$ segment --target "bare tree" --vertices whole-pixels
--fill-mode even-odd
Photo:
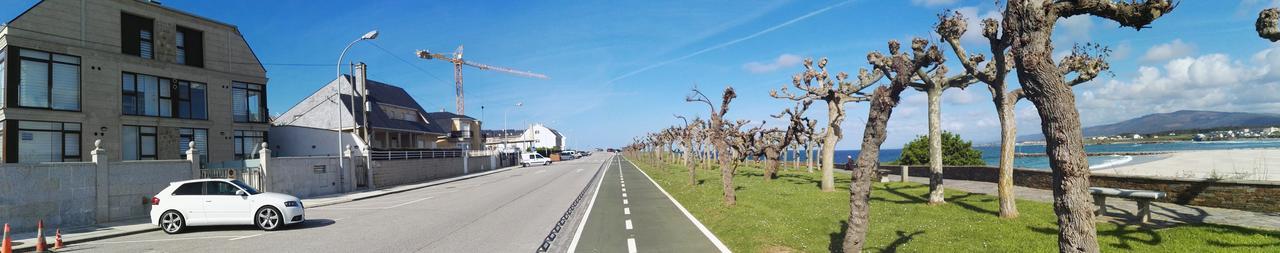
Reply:
[[[1000,25],[997,19],[984,19],[982,25],[982,36],[988,40],[993,62],[980,65],[986,60],[982,53],[968,54],[959,41],[967,28],[967,19],[957,11],[953,14],[945,13],[939,16],[939,22],[936,26],[936,31],[951,47],[966,73],[985,84],[991,94],[1001,126],[1001,140],[998,178],[999,216],[1005,218],[1016,218],[1018,213],[1014,196],[1012,176],[1016,137],[1016,122],[1013,111],[1015,104],[1024,97],[1021,88],[1007,92],[1006,78],[1013,66],[1008,54],[1009,38],[999,33]]]
[[[1052,34],[1057,20],[1079,15],[1091,15],[1114,21],[1123,26],[1140,30],[1147,27],[1150,23],[1173,10],[1175,5],[1167,0],[1147,0],[1140,2],[1117,2],[1109,0],[1048,1],[1044,0],[1009,0],[1006,5],[1003,17],[1003,32],[1010,37],[1010,48],[1020,83],[1027,99],[1034,104],[1041,119],[1041,128],[1046,140],[1046,148],[1053,174],[1054,205],[1059,227],[1059,252],[1099,252],[1092,205],[1088,191],[1090,173],[1083,147],[1083,139],[1079,117],[1071,87],[1088,80],[1097,75],[1098,66],[1105,66],[1105,61],[1087,56],[1070,56],[1056,65],[1052,57],[1053,51]],[[1066,79],[1071,74],[1076,75],[1074,79]]]
[[[817,63],[817,68],[815,68],[812,59],[804,59],[805,71],[793,76],[792,85],[802,93],[793,95],[785,86],[778,90],[771,91],[770,95],[775,98],[787,99],[803,103],[809,103],[815,100],[824,100],[827,105],[827,124],[822,146],[822,167],[821,190],[825,192],[834,192],[834,150],[838,142],[842,137],[841,125],[845,117],[844,103],[867,101],[867,97],[861,91],[882,78],[883,74],[878,70],[869,71],[861,69],[856,80],[847,80],[848,74],[841,72],[837,74],[835,80],[831,79],[826,69],[827,59],[822,57]]]
[[[730,102],[737,96],[734,90],[731,86],[725,88],[722,97],[721,103],[718,108],[700,91],[696,87],[692,89],[692,93],[686,97],[686,102],[700,102],[704,103],[709,107],[710,113],[710,122],[707,129],[710,130],[710,138],[716,150],[718,160],[720,164],[723,193],[723,200],[725,205],[732,206],[736,204],[736,197],[733,185],[734,167],[731,166],[729,157],[725,155],[729,148],[729,143],[727,143],[727,137],[724,131],[725,125],[723,116],[728,112]]]
[[[849,166],[855,162],[850,161],[844,165],[852,171],[852,181],[850,187],[850,208],[849,218],[842,247],[845,252],[860,252],[865,245],[865,237],[869,227],[869,202],[871,186],[871,178],[878,168],[880,147],[887,135],[886,128],[893,109],[899,102],[901,93],[919,76],[918,72],[929,66],[940,65],[942,60],[941,53],[936,46],[930,46],[927,40],[917,38],[912,41],[911,53],[901,52],[899,41],[890,41],[888,45],[889,51],[888,57],[875,51],[868,55],[868,61],[876,71],[888,76],[889,84],[877,87],[869,100],[871,104],[859,154],[855,167]]]
[[[675,117],[685,121],[685,126],[680,131],[680,140],[682,141],[683,157],[683,164],[689,172],[689,185],[696,185],[696,168],[692,166],[693,150],[693,144],[692,144],[694,137],[695,125],[689,123],[688,119],[683,116],[675,115]],[[694,123],[700,122],[700,119],[695,119]]]
[[[780,157],[788,146],[792,145],[803,130],[806,119],[804,115],[812,101],[799,101],[794,108],[788,108],[776,115],[770,115],[774,118],[783,119],[789,121],[786,130],[772,130],[764,131],[767,135],[761,137],[758,141],[761,149],[767,161],[764,175],[765,181],[770,181],[775,178],[779,168],[780,161]]]
[[[939,65],[928,74],[923,70],[918,71],[916,76],[923,81],[913,83],[909,86],[915,89],[926,93],[928,108],[928,141],[930,174],[929,181],[930,192],[928,200],[928,205],[939,205],[945,203],[943,184],[942,152],[940,115],[941,95],[946,89],[955,88],[963,89],[978,81],[967,73],[951,77],[946,77],[948,70],[945,65]]]

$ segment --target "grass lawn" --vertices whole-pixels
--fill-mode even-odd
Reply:
[[[762,170],[745,166],[739,168],[735,179],[738,201],[735,207],[723,207],[718,170],[699,170],[697,186],[687,186],[687,170],[676,164],[659,164],[655,161],[632,158],[634,162],[675,198],[735,252],[819,252],[840,250],[849,206],[849,175],[837,173],[837,192],[825,193],[819,191],[819,173],[810,174],[803,171],[783,171],[774,182],[763,182]],[[926,184],[896,183],[874,183],[871,204],[871,226],[866,251],[877,252],[1057,252],[1057,227],[1051,203],[1017,201],[1021,217],[1010,220],[997,218],[998,200],[994,196],[950,190],[946,191],[948,204],[934,207],[924,205],[928,190]],[[1186,225],[1156,229],[1100,222],[1098,226],[1099,243],[1104,252],[1280,252],[1280,231],[1269,231],[1218,225]]]

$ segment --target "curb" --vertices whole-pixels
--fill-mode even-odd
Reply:
[[[63,244],[69,244],[93,241],[131,235],[156,231],[161,230],[157,227],[147,226],[150,228],[123,231],[116,233],[106,233],[95,235],[91,235],[63,240]],[[21,241],[32,241],[30,242],[13,246],[13,252],[33,252],[36,245],[35,242],[35,238],[23,240]],[[89,227],[80,227],[84,229]],[[49,245],[52,245],[51,240]]]

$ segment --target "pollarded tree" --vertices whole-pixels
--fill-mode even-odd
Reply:
[[[688,119],[683,116],[675,115],[675,117],[685,121],[685,126],[680,129],[680,138],[683,151],[683,164],[689,172],[689,180],[688,184],[692,185],[696,184],[696,168],[692,166],[693,144],[695,125],[689,123]],[[695,118],[694,123],[701,121]]]
[[[1274,8],[1267,8],[1260,12],[1257,20],[1255,24],[1256,31],[1260,37],[1267,39],[1273,42],[1280,41],[1280,27],[1277,23],[1280,19],[1280,9]]]
[[[998,178],[999,216],[1005,218],[1016,218],[1018,214],[1014,197],[1012,176],[1016,137],[1016,122],[1013,111],[1015,104],[1024,97],[1021,88],[1007,92],[1006,77],[1014,66],[1008,54],[1009,37],[1001,35],[999,21],[994,19],[984,19],[982,25],[982,36],[987,39],[992,56],[992,62],[981,65],[986,59],[982,53],[968,54],[959,41],[967,28],[967,19],[957,11],[953,16],[946,13],[939,15],[939,22],[935,27],[937,32],[951,47],[961,65],[967,73],[986,85],[992,97],[1001,127],[1001,139]]]
[[[912,41],[911,53],[900,52],[900,44],[896,40],[888,42],[889,55],[885,56],[877,52],[870,53],[867,58],[876,71],[888,76],[889,83],[876,88],[869,101],[871,103],[862,140],[861,148],[856,163],[851,161],[845,165],[856,164],[856,168],[850,167],[852,177],[850,188],[850,209],[849,218],[842,247],[845,252],[860,252],[865,245],[865,238],[869,225],[869,204],[871,185],[871,178],[879,165],[878,159],[880,148],[887,135],[886,128],[893,109],[900,102],[900,94],[918,78],[918,72],[930,66],[939,65],[942,60],[942,54],[936,46],[930,46],[927,40],[917,38]]]
[[[1099,252],[1091,200],[1088,192],[1090,171],[1083,147],[1084,141],[1074,95],[1071,88],[1073,83],[1082,82],[1080,76],[1096,76],[1095,68],[1074,68],[1079,66],[1105,64],[1106,61],[1068,57],[1058,64],[1054,63],[1052,37],[1056,21],[1078,15],[1092,15],[1117,22],[1121,26],[1142,29],[1172,10],[1175,5],[1167,0],[1149,0],[1137,2],[1102,0],[1051,1],[1045,0],[1009,0],[1003,14],[1003,33],[1010,38],[1010,48],[1020,83],[1027,99],[1034,104],[1041,119],[1041,128],[1046,140],[1046,150],[1053,173],[1054,205],[1059,227],[1059,252]],[[1070,74],[1077,75],[1076,79],[1067,79]]]
[[[824,133],[821,153],[822,164],[821,191],[830,192],[834,191],[834,150],[838,142],[842,137],[841,125],[845,118],[845,103],[866,101],[867,97],[861,91],[882,78],[883,74],[878,70],[868,71],[864,69],[860,69],[857,80],[847,80],[848,74],[840,72],[833,81],[826,70],[827,58],[822,58],[817,63],[816,69],[811,59],[805,59],[803,64],[805,71],[793,76],[792,85],[803,93],[797,94],[791,94],[786,86],[778,90],[771,91],[770,95],[775,98],[787,99],[802,103],[809,103],[819,99],[825,101],[827,106],[827,129]]]
[[[930,192],[928,200],[929,205],[945,204],[943,185],[943,171],[942,162],[943,152],[940,118],[941,95],[946,89],[955,88],[964,89],[977,81],[970,75],[965,74],[949,77],[947,76],[948,68],[944,65],[938,65],[929,73],[919,69],[917,75],[921,82],[912,83],[911,87],[926,93],[928,108],[928,151],[930,158],[929,163],[930,171],[929,182]]]
[[[766,166],[764,175],[765,181],[770,181],[775,178],[778,171],[781,156],[787,147],[792,145],[803,130],[804,124],[807,119],[803,117],[812,101],[799,101],[794,108],[788,108],[776,115],[770,115],[774,118],[783,119],[788,121],[788,125],[785,131],[781,130],[774,130],[764,131],[768,134],[760,139],[759,145],[768,162]]]
[[[728,112],[730,102],[737,96],[734,90],[731,86],[725,88],[722,97],[720,106],[717,108],[712,101],[696,88],[692,88],[692,93],[686,97],[686,102],[700,102],[704,103],[709,107],[710,113],[710,121],[707,128],[710,130],[710,138],[717,154],[717,159],[720,163],[723,191],[723,200],[725,205],[732,206],[736,204],[736,197],[732,182],[734,170],[730,163],[730,157],[726,155],[730,147],[726,137],[728,137],[724,131],[726,126],[723,116]]]

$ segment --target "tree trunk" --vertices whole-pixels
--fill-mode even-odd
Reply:
[[[766,162],[765,166],[764,181],[768,182],[775,178],[780,166],[781,162],[781,158],[782,152],[778,150],[767,150],[765,156]]]
[[[846,228],[842,247],[845,252],[861,252],[865,244],[866,235],[869,230],[869,202],[871,187],[871,178],[879,163],[878,159],[880,148],[886,137],[886,126],[892,112],[893,107],[897,105],[899,89],[897,93],[886,87],[880,87],[875,92],[871,100],[871,105],[864,133],[861,149],[856,163],[857,167],[852,169],[852,181],[850,185],[850,210],[848,224]]]
[[[811,146],[812,140],[806,140],[805,147],[805,151],[806,153],[805,160],[808,174],[813,172],[813,164],[814,166],[813,160],[814,152]]]
[[[942,87],[934,86],[928,88],[926,93],[928,100],[928,125],[929,159],[930,172],[929,181],[930,192],[928,200],[928,205],[939,205],[945,203],[944,192],[942,185],[943,183],[942,153],[940,117],[940,99],[943,90]]]
[[[1041,118],[1041,128],[1046,140],[1046,149],[1053,174],[1054,209],[1059,220],[1059,252],[1099,252],[1091,200],[1088,191],[1090,173],[1083,147],[1083,139],[1075,99],[1070,86],[1065,83],[1063,72],[1053,63],[1051,37],[1057,16],[1045,14],[1043,4],[1023,1],[1008,1],[1005,18],[1005,32],[1013,38],[1011,49],[1016,64],[1019,81],[1026,92],[1027,99],[1035,105]]]
[[[689,185],[696,185],[696,167],[692,160],[693,158],[693,146],[691,140],[686,139],[684,142],[684,150],[683,155],[684,161],[684,165],[689,172]]]
[[[828,101],[828,116],[829,124],[825,133],[822,149],[822,165],[821,188],[821,192],[835,192],[834,181],[834,150],[840,138],[838,131],[840,131],[840,125],[843,119],[842,102],[838,101]]]
[[[1016,204],[1013,190],[1014,186],[1012,174],[1013,174],[1013,164],[1015,156],[1016,128],[1016,121],[1013,112],[1014,105],[1016,104],[1016,98],[999,95],[995,97],[998,117],[1001,125],[1001,137],[1000,152],[998,185],[999,209],[999,216],[1003,218],[1017,218],[1019,215]]]

